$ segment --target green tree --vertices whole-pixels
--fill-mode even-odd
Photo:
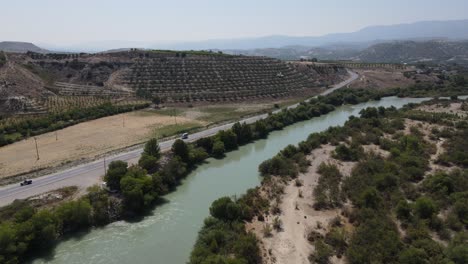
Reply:
[[[165,184],[170,187],[174,187],[179,180],[186,176],[187,172],[187,165],[186,163],[182,161],[180,157],[177,156],[173,158],[162,168],[161,174],[163,179],[164,184]]]
[[[126,175],[122,179],[120,185],[122,190],[122,194],[124,198],[124,204],[127,209],[134,212],[140,212],[147,208],[157,198],[157,194],[153,191],[153,182],[152,178],[147,175],[146,171],[136,166],[131,166]]]
[[[144,149],[144,153],[148,155],[152,156],[158,159],[159,159],[161,155],[160,150],[159,144],[156,138],[153,138],[146,142]]]
[[[225,148],[227,151],[235,149],[238,147],[237,142],[237,137],[235,133],[231,130],[225,130],[227,131],[222,130],[217,133],[216,137],[224,143]]]
[[[223,142],[219,140],[215,140],[213,144],[212,151],[213,156],[219,158],[223,157],[223,156],[225,152],[225,147]]]
[[[265,138],[268,134],[268,130],[264,120],[260,120],[256,122],[255,121],[254,130],[258,138]]]
[[[123,176],[127,173],[127,169],[128,165],[126,162],[122,161],[112,161],[109,165],[109,167],[106,174],[104,178],[106,182],[108,187],[112,190],[120,190],[120,182]]]
[[[176,156],[180,157],[183,162],[189,162],[189,149],[187,145],[183,140],[179,139],[177,139],[174,143],[172,147],[172,151]]]

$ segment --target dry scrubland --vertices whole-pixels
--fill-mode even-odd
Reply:
[[[310,161],[310,165],[305,173],[300,173],[296,179],[275,177],[263,184],[260,189],[260,195],[270,200],[270,208],[277,210],[280,214],[266,215],[264,220],[260,221],[258,219],[246,224],[246,230],[254,233],[258,239],[263,264],[279,264],[294,263],[301,264],[312,263],[309,257],[315,253],[315,242],[339,225],[346,234],[347,240],[356,230],[356,226],[350,223],[349,213],[354,210],[354,206],[348,200],[339,207],[328,209],[316,209],[313,205],[317,203],[314,191],[321,177],[319,168],[321,164],[332,164],[338,169],[344,179],[350,177],[354,168],[359,163],[355,161],[342,161],[335,158],[334,154],[336,146],[326,144],[312,151],[306,159]],[[437,161],[446,151],[446,140],[442,138],[437,138],[432,135],[433,131],[446,129],[443,125],[423,122],[410,119],[404,119],[405,129],[401,132],[405,135],[410,135],[415,128],[423,134],[419,135],[424,141],[428,142],[432,149],[425,177],[443,171],[448,173],[461,167],[453,166],[442,165]],[[435,113],[445,113],[456,114],[460,117],[466,117],[466,109],[462,103],[457,102],[448,104],[432,104],[419,106],[416,110]],[[363,145],[363,150],[367,155],[388,158],[391,154],[377,145]],[[332,254],[327,263],[347,263],[346,256],[337,256]],[[395,217],[393,220],[397,225],[400,237],[404,238],[407,231],[403,227],[403,223]],[[447,247],[447,241],[442,240],[435,231],[430,231],[430,237],[436,242]],[[281,193],[280,203],[268,198],[273,193],[277,192]],[[437,215],[445,221],[447,217],[447,211],[442,211]],[[266,226],[275,227],[275,222],[279,224],[280,228],[271,228],[266,236]],[[414,184],[415,188],[421,187],[422,181]],[[384,137],[390,139],[391,135],[385,133]]]

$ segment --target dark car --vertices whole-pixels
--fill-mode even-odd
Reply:
[[[22,186],[24,186],[32,184],[32,180],[25,180],[21,183],[19,184]]]
[[[181,139],[188,139],[189,135],[188,133],[184,133],[181,135]]]

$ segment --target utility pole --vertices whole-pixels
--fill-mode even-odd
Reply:
[[[175,124],[177,125],[176,113],[176,109],[174,107],[173,112],[174,110],[174,116]]]
[[[58,133],[59,132],[55,131],[56,141],[58,141]]]
[[[37,158],[38,161],[40,159],[39,154],[38,148],[37,139],[38,138],[34,137],[36,150]]]
[[[125,127],[125,117],[123,114],[122,119],[123,127]]]
[[[104,165],[105,176],[107,173],[106,160],[106,158],[104,155],[104,161],[103,159]]]

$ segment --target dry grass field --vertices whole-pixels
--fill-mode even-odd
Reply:
[[[121,114],[82,123],[57,131],[58,140],[56,140],[56,133],[52,132],[37,136],[37,140],[40,158],[38,161],[36,155],[35,143],[33,138],[26,139],[4,147],[0,148],[0,176],[1,178],[53,166],[63,164],[69,161],[95,157],[104,153],[140,143],[153,136],[163,137],[173,134],[179,130],[189,129],[206,125],[204,121],[193,120],[182,117],[177,117],[177,126],[173,117],[154,113],[147,113],[143,110],[130,113]]]
[[[72,161],[91,159],[103,154],[141,143],[152,137],[163,138],[171,136],[194,129],[205,127],[209,125],[237,119],[257,113],[268,111],[274,108],[274,103],[244,104],[230,104],[221,105],[209,105],[194,107],[169,107],[157,110],[147,109],[98,119],[82,123],[57,131],[57,141],[55,132],[47,133],[36,137],[38,145],[40,159],[37,160],[34,137],[0,148],[0,178],[8,177],[29,172],[62,165]],[[279,106],[295,103],[297,100],[288,99],[277,102]]]

